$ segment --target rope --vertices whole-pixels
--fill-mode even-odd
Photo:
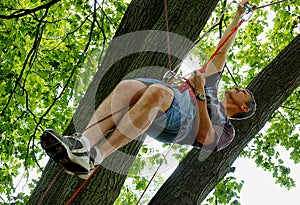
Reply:
[[[82,189],[89,180],[95,173],[100,167],[100,165],[98,165],[88,177],[88,178],[84,180],[84,181],[80,186],[70,198],[66,203],[66,205],[70,204],[70,203],[77,195]]]
[[[270,3],[265,5],[259,6],[253,6],[252,9],[253,11],[256,10],[260,9],[274,5],[289,1],[290,0],[280,0],[282,1],[272,2]]]
[[[217,49],[212,55],[209,59],[199,71],[202,73],[204,73],[209,62],[216,56],[218,52],[230,37],[236,32],[243,22],[248,21],[252,15],[248,16],[248,19],[242,19],[237,27],[235,27],[233,31],[227,36]],[[290,0],[279,0],[281,1],[273,2],[272,2],[268,4],[260,6],[255,6],[255,5],[251,7],[250,6],[249,4],[241,5],[244,6],[248,9],[246,13],[247,14],[251,13],[256,10],[268,7],[274,5],[289,1]],[[204,38],[208,33],[212,31],[215,26],[218,25],[218,22],[231,5],[231,4],[235,3],[239,4],[238,2],[234,0],[229,5],[221,14],[219,19],[216,21],[214,25],[209,28],[207,32],[202,35],[196,42],[196,44]],[[185,86],[184,84],[181,89],[183,91],[189,87],[189,81],[184,78],[184,77],[182,78],[186,80]],[[231,72],[230,72],[228,66],[227,69],[228,70],[231,77],[235,84],[236,86],[237,84]],[[185,75],[186,76],[192,73],[192,72],[189,73]]]
[[[169,31],[168,20],[168,13],[167,0],[164,0],[165,15],[166,17],[166,36],[167,40],[168,54],[168,61],[169,69],[171,72],[172,68],[171,61],[171,57],[170,52],[171,54],[170,43]]]
[[[195,40],[195,45],[196,45],[201,41],[202,41],[204,37],[208,35],[219,23],[220,25],[220,21],[224,15],[231,6],[233,3],[237,3],[237,1],[232,1],[222,12],[220,15],[220,16],[210,28],[201,36],[199,38],[196,42]],[[209,49],[209,50],[205,52],[204,56],[206,56],[217,46],[213,46],[213,47]],[[179,65],[177,66],[176,66],[175,70],[179,68],[181,66]],[[187,57],[191,52],[191,51],[186,54]],[[175,75],[177,74],[174,71],[171,72],[175,73],[174,75]],[[186,76],[192,73],[192,72],[185,75]],[[183,76],[182,78],[185,80],[186,80]]]
[[[163,161],[163,159],[161,159],[160,162],[159,166],[158,166],[153,175],[149,181],[146,187],[140,197],[137,203],[135,204],[138,205],[146,192],[150,185],[154,179],[158,171],[162,165]],[[168,150],[166,154],[167,155],[163,155],[165,160],[167,156],[171,150],[174,144],[173,142],[172,144]]]
[[[43,194],[38,204],[38,205],[42,205],[42,203],[45,197],[53,185],[60,173],[61,173],[62,169],[60,169],[54,176],[50,183],[49,184],[47,188]]]
[[[217,54],[220,50],[225,44],[234,33],[237,32],[238,28],[242,25],[242,23],[246,21],[242,19],[238,24],[237,26],[232,29],[232,30],[220,44],[218,47],[211,56],[208,61],[204,64],[202,68],[198,70],[202,73],[205,73],[207,66],[210,62]],[[186,80],[186,82],[182,83],[178,88],[179,91],[182,92],[186,90],[187,89],[191,88],[191,84],[190,84],[189,80]],[[193,97],[192,100],[194,97],[193,95]]]
[[[231,33],[228,34],[228,35],[215,51],[211,56],[209,59],[199,71],[202,73],[204,73],[206,70],[208,64],[217,54],[220,50],[225,44],[234,33],[237,32],[238,28],[241,26],[244,21],[245,20],[241,20],[238,24],[237,26],[232,29]]]
[[[248,19],[242,19],[239,23],[231,32],[222,42],[220,42],[218,47],[217,48],[210,57],[208,61],[203,65],[201,69],[198,70],[202,73],[205,73],[207,66],[210,62],[217,54],[224,45],[235,32],[237,32],[238,28],[242,25],[243,22],[248,21],[248,20],[251,16],[252,15],[248,16]],[[208,33],[212,31],[215,26],[218,25],[220,20],[225,13],[233,3],[235,3],[240,4],[236,1],[232,1],[225,9],[221,14],[220,18],[216,21],[214,25],[196,41],[196,44],[205,37]],[[186,82],[182,84],[179,89],[180,89],[180,92],[182,92],[190,87],[190,82],[184,77],[189,75],[193,72],[191,72],[182,77],[182,79]],[[249,4],[247,7],[244,5],[247,9],[248,9],[246,13],[248,14],[249,13],[253,10],[249,9]],[[209,50],[206,54],[210,52],[215,48],[215,46]],[[233,78],[233,80],[237,86],[237,84],[236,81]],[[231,76],[233,75],[230,72]]]
[[[236,87],[239,87],[232,73],[228,67],[226,63],[225,63],[224,67],[226,68],[232,79]]]
[[[112,113],[105,117],[92,124],[84,129],[83,132],[98,124],[103,121],[111,117],[116,114],[125,110],[128,109],[128,106],[126,106],[118,110],[113,113]]]
[[[197,44],[207,35],[220,23],[220,21],[224,15],[231,6],[233,3],[237,3],[236,1],[232,1],[222,12],[220,15],[220,16],[210,28],[194,43]]]

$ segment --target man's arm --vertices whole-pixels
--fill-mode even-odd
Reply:
[[[198,113],[197,111],[199,122],[199,126],[197,136],[197,141],[204,145],[209,145],[214,143],[215,141],[216,136],[215,131],[212,125],[212,123],[209,116],[207,108],[207,104],[206,100],[195,100],[197,101],[197,105]],[[204,88],[205,82],[205,78],[203,73],[202,75],[199,71],[195,71],[189,78],[191,85],[194,89],[195,93],[196,94],[194,95],[205,94],[205,90]]]
[[[216,134],[214,129],[212,125],[212,123],[208,114],[207,108],[207,104],[206,100],[195,100],[197,101],[197,105],[199,116],[199,127],[197,135],[197,141],[204,145],[209,145],[214,143],[216,138]],[[204,87],[202,92],[201,90],[201,93],[205,93],[204,89]]]
[[[221,72],[224,66],[228,52],[235,41],[236,33],[234,33],[226,42],[215,56],[208,64],[206,69],[205,76],[206,77],[218,72]],[[240,5],[239,5],[235,16],[233,20],[229,26],[225,30],[223,35],[218,44],[218,47],[224,40],[238,24],[240,22],[241,18],[245,11],[244,7]],[[248,0],[243,0],[240,4],[244,4],[248,2]]]

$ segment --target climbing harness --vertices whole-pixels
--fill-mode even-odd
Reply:
[[[175,79],[176,80],[180,81],[184,80],[184,82],[177,88],[183,92],[183,91],[190,88],[190,92],[194,95],[193,91],[191,88],[189,80],[182,76],[178,76],[177,73],[172,70],[171,64],[171,60],[170,49],[171,51],[170,43],[168,21],[168,17],[167,0],[164,0],[166,20],[166,36],[168,47],[168,57],[169,71],[164,75],[163,79],[168,83]],[[259,6],[252,6],[252,7],[248,4],[243,5],[246,9],[246,11],[238,25],[231,32],[220,44],[214,52],[209,59],[199,71],[204,73],[208,64],[219,51],[226,42],[238,29],[242,24],[244,22],[248,21],[252,16],[254,11],[260,9],[265,8],[269,6],[289,1],[287,0],[280,0],[282,1],[273,2],[265,5]],[[98,165],[89,176],[79,187],[66,203],[66,205],[70,204],[70,203],[82,189],[88,181],[95,173],[99,169],[100,165]],[[53,185],[60,174],[62,170],[61,168],[54,176],[43,194],[38,204],[41,205],[45,197]],[[125,107],[120,109],[113,113],[107,116],[86,128],[85,130],[89,129],[94,126],[107,119],[120,112],[124,111],[129,108]],[[140,197],[136,205],[138,205],[154,178],[157,173],[163,162],[163,159],[160,162],[160,163],[152,177],[148,183],[146,188]],[[210,29],[199,38],[196,42],[198,42],[204,38],[217,24],[215,23]],[[232,3],[237,3],[237,1],[232,1],[228,7],[222,12],[220,19],[224,14]],[[174,142],[170,147],[166,154],[164,157],[164,160],[174,145]],[[236,81],[234,80],[235,84],[237,85]],[[227,67],[226,63],[224,67]],[[233,77],[231,73],[229,74]]]

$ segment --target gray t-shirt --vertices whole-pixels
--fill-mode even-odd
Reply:
[[[207,97],[207,105],[208,113],[210,117],[213,127],[216,133],[216,139],[214,144],[210,145],[203,145],[197,141],[192,145],[196,147],[201,147],[208,150],[213,151],[218,151],[225,148],[226,147],[231,143],[235,135],[235,131],[233,126],[226,115],[225,110],[225,109],[221,103],[218,98],[218,85],[221,78],[221,73],[216,73],[206,78],[205,90]]]

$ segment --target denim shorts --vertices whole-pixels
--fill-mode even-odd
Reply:
[[[171,84],[166,86],[172,89],[174,93],[174,98],[172,103],[169,109],[164,113],[156,117],[153,123],[145,133],[159,141],[165,143],[171,143],[186,142],[184,143],[178,143],[181,144],[193,144],[195,140],[195,135],[191,132],[196,130],[194,128],[194,123],[196,115],[196,107],[189,94],[189,90],[185,90],[182,94],[177,88],[179,86]],[[137,78],[136,80],[140,81],[148,85],[155,84],[161,84],[165,85],[165,82],[156,79],[146,78]]]

